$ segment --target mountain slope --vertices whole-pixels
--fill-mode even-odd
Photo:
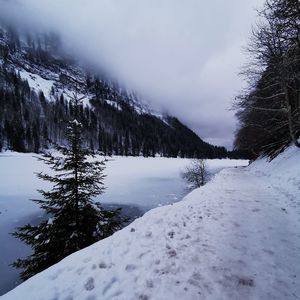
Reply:
[[[152,210],[130,225],[112,236],[72,255],[45,271],[33,277],[15,289],[3,296],[2,300],[19,299],[116,299],[120,300],[131,299],[276,299],[296,299],[300,293],[298,281],[300,274],[300,192],[299,149],[291,147],[268,164],[265,159],[257,160],[248,168],[235,168],[224,170],[205,186],[192,192],[182,202]]]
[[[38,152],[56,143],[61,144],[65,143],[65,128],[67,121],[73,116],[73,109],[69,102],[70,98],[75,91],[80,96],[85,95],[80,117],[84,127],[85,142],[87,147],[101,151],[105,154],[153,156],[159,154],[163,156],[202,157],[225,157],[227,153],[224,147],[215,147],[203,141],[194,133],[175,118],[153,111],[133,93],[129,93],[116,84],[105,75],[90,70],[68,56],[62,51],[59,39],[55,34],[36,35],[25,32],[19,34],[15,28],[9,27],[0,27],[0,149],[10,149],[23,152],[30,151]]]

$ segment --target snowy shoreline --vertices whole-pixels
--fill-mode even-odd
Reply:
[[[119,201],[117,206],[126,207],[125,215],[130,206],[134,207],[132,213],[140,215],[151,208],[180,201],[187,192],[185,190],[185,184],[180,177],[180,173],[191,160],[186,159],[162,158],[159,157],[155,158],[113,157],[107,164],[107,178],[106,183],[109,187],[100,200],[104,206],[110,206]],[[8,232],[14,231],[15,227],[23,225],[31,220],[33,216],[40,216],[41,212],[38,209],[37,205],[28,200],[29,199],[41,197],[36,193],[36,188],[46,188],[43,183],[36,178],[33,172],[38,171],[45,171],[44,166],[35,159],[33,154],[26,154],[10,152],[0,154],[0,198],[0,211],[4,212],[0,215],[1,235],[2,243],[1,276],[7,280],[1,280],[0,289],[2,294],[15,286],[14,282],[18,275],[18,271],[8,265],[17,258],[29,254],[28,250],[24,244],[11,236],[8,236]],[[226,160],[213,160],[208,162],[211,171],[215,173],[224,167],[248,164],[244,161]],[[17,249],[15,255],[13,249]],[[18,206],[17,210],[13,209]]]
[[[299,151],[292,146],[269,164],[263,159],[253,163],[250,167],[225,169],[218,174],[205,186],[192,192],[181,202],[151,210],[128,226],[110,237],[71,255],[42,273],[38,274],[4,296],[3,300],[18,299],[116,299],[120,300],[135,299],[276,299],[296,299],[300,293],[300,287],[297,283],[300,276],[300,189]]]
[[[31,249],[22,242],[10,235],[10,233],[8,237],[5,236],[5,232],[11,233],[15,231],[17,227],[22,226],[25,224],[37,225],[47,217],[42,215],[41,216],[41,212],[36,212],[29,216],[23,217],[13,223],[7,225],[7,227],[1,227],[2,232],[0,232],[0,244],[2,248],[1,250],[2,256],[1,260],[2,260],[0,275],[1,280],[0,283],[0,297],[22,283],[21,279],[19,277],[19,273],[20,271],[9,265],[18,258],[24,258],[31,254]],[[137,218],[142,216],[145,212],[136,207],[129,205],[108,204],[103,206],[105,208],[114,209],[118,208],[122,208],[122,212],[121,215],[123,215],[130,218],[129,224]],[[5,261],[7,263],[2,263]]]

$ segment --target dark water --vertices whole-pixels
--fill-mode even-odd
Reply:
[[[0,236],[0,243],[1,247],[0,254],[0,295],[2,295],[16,286],[21,283],[19,276],[19,270],[18,270],[9,265],[19,258],[24,258],[31,254],[31,250],[28,246],[18,239],[14,238],[10,233],[15,232],[16,228],[24,225],[28,223],[34,225],[39,223],[44,218],[39,214],[34,214],[8,224],[1,225]]]
[[[1,224],[0,237],[0,296],[11,290],[22,282],[19,277],[19,270],[12,267],[10,264],[19,258],[24,258],[31,254],[31,250],[28,246],[18,239],[13,237],[10,233],[14,232],[17,227],[23,226],[29,223],[32,225],[38,225],[46,216],[40,213],[36,213],[26,217],[18,219],[10,224],[5,225]],[[122,215],[129,217],[131,222],[135,219],[143,215],[145,211],[135,206],[129,205],[105,204],[103,208],[110,209],[122,208]]]

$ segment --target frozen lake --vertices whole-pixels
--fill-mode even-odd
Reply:
[[[188,191],[186,183],[181,179],[180,174],[189,163],[189,159],[128,157],[114,157],[107,160],[105,172],[107,176],[105,180],[106,192],[95,199],[107,206],[118,205],[124,208],[125,213],[133,217],[142,215],[146,211],[155,207],[174,203],[182,199]],[[16,227],[30,223],[37,223],[43,218],[43,212],[39,210],[38,206],[28,199],[37,199],[41,197],[35,190],[42,188],[46,189],[50,188],[49,184],[36,178],[33,172],[50,171],[31,154],[7,153],[0,154],[0,296],[11,289],[19,283],[18,271],[9,265],[18,258],[24,257],[30,254],[30,249],[20,241],[12,237],[9,233],[14,231]],[[247,165],[247,161],[235,160],[207,160],[209,172],[215,173],[226,167]]]

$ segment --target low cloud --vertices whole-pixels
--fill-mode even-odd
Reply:
[[[254,8],[261,6],[263,0],[216,0],[212,1],[196,0],[96,0],[64,0],[58,1],[22,0],[8,1],[2,0],[1,14],[34,28],[58,31],[62,37],[65,48],[87,60],[97,67],[103,68],[129,88],[135,90],[155,106],[176,116],[206,140],[227,146],[231,145],[236,124],[233,113],[229,110],[235,94],[240,90],[242,83],[237,74],[245,59],[242,53],[242,48],[247,42],[256,13]]]

